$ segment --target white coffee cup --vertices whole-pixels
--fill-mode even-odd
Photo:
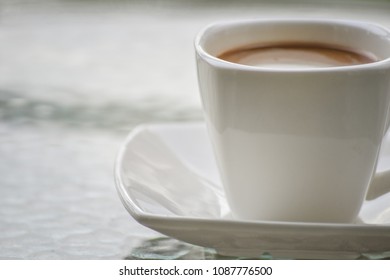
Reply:
[[[195,39],[199,85],[206,122],[229,205],[235,218],[274,221],[286,221],[348,223],[355,220],[365,199],[369,184],[374,174],[383,137],[387,130],[390,95],[390,30],[373,24],[351,21],[327,20],[247,20],[217,23],[207,27]],[[281,42],[334,45],[372,54],[379,60],[373,63],[335,67],[279,68],[250,66],[226,61],[218,58],[221,53],[244,46],[259,44],[277,44]]]

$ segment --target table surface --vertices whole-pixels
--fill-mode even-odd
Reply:
[[[390,27],[390,1],[325,1],[312,1],[310,5],[302,1],[278,1],[236,1],[158,1],[148,4],[138,1],[126,1],[4,0],[0,1],[0,248],[0,259],[208,259],[223,258],[211,250],[184,243],[164,236],[140,225],[132,219],[120,202],[114,184],[113,169],[116,153],[130,130],[138,124],[154,122],[180,122],[202,120],[202,115],[196,78],[193,39],[197,32],[208,23],[223,19],[252,18],[334,18],[372,21]]]

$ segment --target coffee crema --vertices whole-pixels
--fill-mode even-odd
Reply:
[[[227,51],[217,57],[226,61],[245,65],[270,68],[315,68],[328,67],[347,66],[371,63],[377,61],[377,59],[370,55],[365,55],[357,52],[324,45],[280,44],[281,45],[276,45],[252,47],[245,47]]]

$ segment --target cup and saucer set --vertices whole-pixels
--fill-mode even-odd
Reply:
[[[355,259],[366,255],[372,258],[390,258],[390,135],[387,131],[390,124],[390,31],[375,24],[354,21],[324,20],[273,19],[269,20],[247,20],[222,22],[205,27],[195,39],[195,46],[199,86],[205,118],[205,123],[182,123],[144,124],[132,130],[119,151],[115,167],[115,180],[119,196],[130,215],[141,224],[163,234],[191,244],[215,249],[221,255],[255,258],[269,253],[275,258],[334,259]],[[317,56],[331,58],[330,65],[318,64]],[[266,60],[265,65],[252,65],[254,52],[256,59]],[[274,53],[286,60],[274,60]],[[293,61],[301,65],[285,65]],[[226,60],[226,56],[232,57],[233,61]]]

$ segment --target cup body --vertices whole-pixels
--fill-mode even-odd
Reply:
[[[196,39],[195,44],[199,85],[206,123],[228,201],[234,217],[241,219],[312,222],[352,222],[357,216],[365,198],[370,181],[374,173],[383,136],[386,130],[390,97],[390,35],[386,29],[372,24],[347,21],[313,20],[249,20],[214,24],[203,30]],[[220,60],[217,56],[226,51],[253,44],[279,44],[285,42],[334,45],[370,53],[378,57],[379,61],[360,65],[322,68],[292,69],[277,69],[248,66]]]

